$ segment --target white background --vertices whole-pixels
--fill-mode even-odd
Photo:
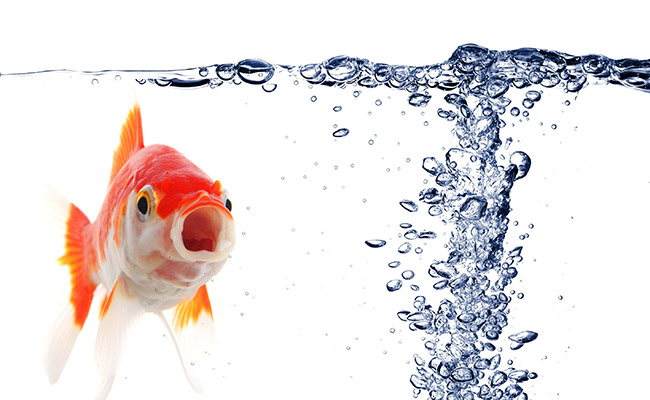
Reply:
[[[64,73],[50,80],[0,77],[0,206],[4,213],[0,235],[2,260],[0,398],[90,398],[96,389],[92,355],[97,324],[93,310],[58,384],[50,388],[42,368],[42,347],[54,313],[63,299],[67,275],[52,260],[58,256],[36,210],[41,182],[49,183],[94,219],[102,200],[121,124],[135,98],[142,105],[145,143],[165,143],[179,149],[231,192],[239,240],[232,259],[209,287],[215,316],[217,349],[202,365],[208,395],[196,396],[185,381],[170,342],[156,318],[146,318],[136,330],[111,398],[331,398],[411,398],[412,355],[423,350],[419,335],[412,333],[394,315],[409,306],[415,294],[406,287],[389,295],[383,285],[399,273],[384,265],[395,258],[400,221],[425,228],[431,217],[406,215],[396,202],[416,196],[426,177],[419,165],[423,156],[440,156],[453,143],[449,125],[434,115],[443,95],[436,94],[423,115],[407,105],[404,93],[366,89],[357,100],[347,91],[293,85],[288,77],[278,76],[278,90],[268,95],[258,87],[225,85],[217,89],[187,90],[162,89],[104,76],[93,86],[88,77],[72,78]],[[576,99],[547,89],[528,121],[516,121],[501,133],[533,158],[532,172],[512,189],[512,219],[520,222],[506,246],[519,245],[516,235],[528,232],[520,274],[512,288],[526,295],[511,306],[511,332],[531,328],[541,337],[512,356],[515,366],[534,370],[541,376],[524,387],[534,399],[623,398],[639,392],[637,381],[648,372],[645,322],[650,178],[647,159],[649,95],[612,86],[589,86]],[[59,68],[86,70],[184,68],[256,58],[283,64],[306,64],[343,53],[382,62],[416,65],[442,62],[462,43],[473,42],[497,50],[529,46],[580,54],[599,53],[614,58],[650,56],[644,29],[648,6],[622,1],[606,8],[555,1],[525,5],[519,2],[434,5],[430,2],[207,2],[136,4],[121,1],[98,7],[85,2],[25,2],[3,8],[0,18],[0,73]],[[425,296],[431,285],[424,272],[432,257],[426,246],[421,258],[408,258]],[[362,242],[375,237],[389,240],[387,247],[372,251]],[[334,124],[351,129],[350,136],[335,141],[331,134]]]

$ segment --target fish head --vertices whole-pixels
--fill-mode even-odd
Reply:
[[[220,270],[233,249],[235,242],[235,230],[230,201],[226,192],[219,181],[212,181],[197,167],[171,148],[160,146],[164,150],[144,161],[134,176],[134,187],[127,199],[124,213],[123,248],[127,275],[134,281],[148,287],[156,287],[157,291],[164,292],[166,288],[189,288],[201,286]]]

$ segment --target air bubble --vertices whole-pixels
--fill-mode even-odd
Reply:
[[[313,95],[315,96],[311,96],[310,100],[312,101],[310,102],[316,102],[317,100],[317,96]]]
[[[526,176],[530,168],[531,164],[531,160],[529,156],[525,153],[521,151],[518,151],[513,153],[510,157],[510,163],[515,165],[517,168],[517,173],[514,179],[517,180],[522,178]]]
[[[265,92],[270,93],[274,91],[277,87],[277,84],[271,84],[267,83],[262,85],[262,88]]]
[[[389,292],[393,292],[399,290],[402,286],[402,281],[398,279],[395,279],[388,282],[387,281],[386,287]]]
[[[524,331],[508,336],[509,337],[507,338],[514,342],[521,343],[525,344],[533,341],[538,337],[538,333],[531,331]]]
[[[403,200],[399,202],[399,203],[401,207],[410,212],[414,212],[418,211],[418,205],[413,202],[414,201],[408,200]]]
[[[333,111],[336,112],[338,112],[342,110],[342,107],[340,106],[335,106],[334,108],[333,106]]]
[[[370,247],[373,248],[377,248],[382,247],[387,244],[385,240],[377,239],[371,239],[373,240],[369,240],[365,241],[365,244]]]
[[[239,62],[236,67],[237,74],[242,81],[249,84],[263,84],[269,81],[273,77],[274,71],[274,67],[265,61],[257,59],[248,59]]]
[[[414,273],[412,270],[407,270],[402,273],[402,278],[406,280],[409,280],[413,278],[415,274]]]
[[[338,56],[329,59],[325,64],[325,68],[329,76],[333,79],[337,81],[346,81],[351,80],[356,77],[359,71],[358,66],[356,59],[350,57],[344,56]]]
[[[412,247],[410,243],[406,242],[405,242],[398,248],[398,252],[402,254],[406,254],[406,253],[410,252],[410,251]]]
[[[341,128],[332,133],[334,137],[344,137],[348,135],[349,133],[349,129],[345,128]]]

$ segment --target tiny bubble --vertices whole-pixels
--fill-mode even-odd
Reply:
[[[245,236],[246,234],[246,233],[244,230],[242,233],[242,236]]]
[[[567,106],[568,106],[572,103],[568,100],[566,100],[565,102],[564,100],[564,105]]]
[[[374,144],[374,140],[372,139],[371,139],[368,141],[369,145],[373,145]]]
[[[342,110],[342,107],[340,106],[335,106],[333,109],[333,111],[338,112]]]
[[[294,82],[294,85],[298,85],[299,83],[299,81],[298,80],[294,80],[293,84]]]
[[[524,298],[524,294],[522,293],[518,293],[517,296],[518,299],[522,299]]]
[[[199,71],[199,75],[202,77],[206,77],[208,74],[208,69],[204,67],[201,67]]]
[[[404,115],[406,114],[405,111],[401,111],[401,115],[405,116]]]
[[[117,81],[120,81],[121,80],[121,76],[119,75],[115,75],[115,78],[113,78]]]
[[[244,312],[240,312],[240,316],[244,316]]]
[[[379,99],[378,98],[375,102],[375,103],[377,106],[381,106],[382,105],[382,101]]]
[[[410,158],[406,158],[406,160],[405,160],[407,163],[411,161],[411,159]]]
[[[268,83],[261,86],[264,92],[269,93],[273,92],[277,87],[277,84],[272,83]]]
[[[92,78],[91,84],[93,85],[97,85],[99,83],[98,79],[94,78],[93,80]]]
[[[322,189],[325,190],[327,189],[327,186],[323,186]]]
[[[285,177],[283,176],[281,176],[281,180],[285,180]]]
[[[355,98],[359,96],[361,92],[357,90],[358,91],[354,91],[353,94],[353,95]]]
[[[563,296],[561,295],[559,295],[558,298],[559,300],[563,300]]]
[[[317,97],[316,96],[312,96],[311,98],[311,102],[315,102],[317,99]]]
[[[390,333],[395,333],[395,328],[390,328]]]
[[[423,125],[426,126],[430,125],[429,124],[428,121],[424,121]]]
[[[556,128],[557,130],[557,125],[556,124],[552,124],[551,127],[551,129],[555,130]]]
[[[346,346],[346,350],[350,350],[352,348],[350,346]]]
[[[534,224],[530,223],[528,226],[528,228],[532,229],[533,227],[534,229]]]

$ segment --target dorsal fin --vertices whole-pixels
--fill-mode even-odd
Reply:
[[[133,153],[144,147],[140,109],[139,104],[136,103],[130,111],[126,120],[122,127],[119,146],[114,153],[112,168],[109,183],[110,184],[122,167],[128,160]]]

